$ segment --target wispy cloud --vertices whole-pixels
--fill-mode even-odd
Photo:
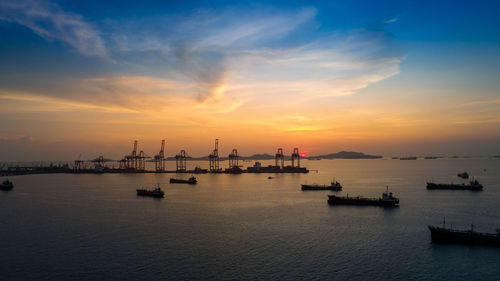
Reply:
[[[295,122],[309,122],[313,120],[310,117],[302,115],[285,115],[277,118],[276,117],[276,121],[280,122],[284,122],[289,123],[290,121]]]
[[[79,15],[69,13],[64,11],[55,4],[44,2],[46,1],[26,0],[18,0],[12,1],[8,0],[0,1],[0,20],[15,22],[28,28],[40,36],[48,40],[55,40],[63,42],[78,50],[82,55],[105,57],[107,52],[104,42],[97,29],[87,22]]]
[[[65,12],[55,5],[30,1],[18,2],[9,1],[0,3],[2,19],[17,22],[30,28],[45,39],[64,41],[86,55],[109,56],[117,66],[113,73],[92,78],[76,78],[72,80],[52,81],[50,86],[40,87],[33,79],[22,91],[91,104],[114,105],[133,110],[149,107],[159,111],[164,106],[183,103],[194,110],[229,113],[248,104],[273,105],[277,108],[295,103],[313,100],[325,97],[351,95],[362,89],[399,73],[399,65],[405,54],[380,31],[356,30],[349,32],[312,36],[308,34],[317,28],[315,21],[316,9],[308,7],[291,10],[267,9],[243,12],[232,9],[214,11],[210,10],[197,11],[186,16],[167,16],[150,20],[122,20],[118,23],[107,23],[102,34],[109,36],[104,39],[100,37],[101,32],[77,15]],[[104,45],[104,41],[108,42],[108,49]]]
[[[477,108],[481,108],[485,106],[494,106],[498,108],[500,105],[500,98],[489,98],[491,99],[486,99],[473,101],[462,103],[457,105],[457,107],[468,108],[468,107]]]
[[[385,24],[394,23],[398,21],[399,20],[399,16],[395,16],[397,17],[393,17],[385,20],[384,21]]]
[[[321,126],[285,126],[285,127],[281,129],[288,132],[295,132],[314,131],[318,131],[327,130],[328,128],[329,127]]]
[[[404,56],[403,52],[391,42],[389,38],[379,31],[357,30],[345,33],[337,33],[296,41],[290,34],[300,32],[308,32],[301,30],[306,26],[314,31],[315,8],[303,8],[293,11],[269,10],[260,14],[242,13],[232,10],[214,12],[210,11],[202,11],[185,18],[172,18],[156,24],[160,26],[173,23],[173,27],[143,33],[131,32],[140,26],[147,26],[150,22],[136,22],[129,28],[121,26],[116,31],[114,39],[115,44],[124,58],[148,57],[152,53],[161,60],[161,71],[180,81],[188,80],[197,86],[185,94],[194,97],[200,102],[214,101],[224,98],[239,96],[239,100],[266,100],[277,96],[294,97],[301,99],[313,99],[326,96],[339,96],[353,94],[371,84],[381,81],[399,73],[399,65]]]
[[[120,112],[133,113],[139,111],[123,107],[112,105],[100,104],[96,104],[88,102],[70,100],[66,99],[42,96],[36,94],[20,92],[4,92],[0,91],[0,100],[6,100],[26,102],[36,105],[36,110],[41,111],[45,110],[54,112],[55,111],[59,111],[84,110],[94,110],[116,112]],[[15,107],[14,111],[18,111],[20,109]],[[10,111],[10,109],[6,109],[5,111]]]
[[[220,17],[218,21],[213,22],[207,29],[207,35],[202,37],[196,44],[196,48],[211,49],[222,49],[226,48],[230,50],[240,49],[248,49],[249,46],[254,46],[258,44],[263,44],[280,39],[302,25],[314,19],[317,10],[313,8],[304,8],[294,12],[264,13],[264,15],[243,15],[238,18],[226,14],[224,17]]]

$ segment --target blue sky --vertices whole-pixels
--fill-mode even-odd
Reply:
[[[229,133],[235,127],[243,133],[263,129],[269,133],[269,143],[284,139],[315,151],[349,148],[395,153],[411,146],[418,147],[449,141],[490,143],[474,153],[493,153],[500,137],[500,99],[499,88],[500,38],[499,1],[55,1],[18,1],[2,0],[0,4],[0,97],[4,108],[0,141],[25,143],[27,139],[50,150],[54,143],[69,145],[77,138],[91,144],[110,139],[124,141],[131,136],[139,138],[144,134],[146,141],[161,138],[160,133],[133,134],[141,129],[162,124],[162,128],[180,139],[197,130],[199,139],[221,135],[234,142],[245,142]],[[85,127],[81,134],[75,134],[62,118]],[[245,144],[251,152],[268,147],[263,142],[254,145]],[[388,139],[397,141],[401,146],[383,147]],[[125,129],[116,124],[130,124],[132,119],[136,127]],[[94,139],[88,137],[90,129],[99,132]],[[116,130],[128,131],[121,135]]]
[[[296,46],[334,34],[343,34],[362,29],[381,32],[417,55],[431,55],[428,49],[449,52],[442,62],[446,64],[453,64],[453,60],[471,59],[497,53],[500,39],[500,22],[497,15],[500,4],[496,1],[297,1],[103,1],[2,1],[0,28],[3,39],[0,45],[4,68],[15,66],[27,70],[40,64],[53,63],[52,70],[57,71],[59,66],[72,70],[78,65],[76,72],[83,73],[87,67],[91,72],[102,70],[103,66],[108,71],[113,71],[113,66],[98,60],[88,60],[91,56],[106,53],[116,60],[113,48],[117,48],[113,36],[134,33],[161,36],[171,36],[178,40],[185,40],[199,36],[193,28],[183,33],[178,24],[199,17],[223,14],[225,18],[216,23],[212,28],[228,25],[239,19],[251,21],[263,17],[280,14],[293,18],[305,9],[311,9],[311,18],[287,36],[276,41],[256,42],[265,46],[278,47]],[[54,13],[61,13],[77,16],[86,26],[99,34],[98,42],[91,40],[88,47],[75,47],[76,42],[68,42],[72,38],[62,39],[62,34],[55,34],[50,38],[40,36],[26,25],[30,16],[26,14],[26,7],[8,8],[9,3],[24,3],[38,3],[35,7]],[[59,56],[66,51],[68,58],[63,61],[53,62],[53,56]],[[39,17],[33,21],[43,27],[48,21]],[[22,60],[27,54],[35,62],[31,63]],[[426,60],[441,61],[440,57],[428,56]],[[456,44],[462,45],[458,50],[449,47]],[[26,22],[20,24],[14,17]],[[74,56],[75,51],[84,57]]]

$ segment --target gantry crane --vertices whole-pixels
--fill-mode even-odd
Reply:
[[[231,169],[232,168],[239,167],[238,162],[239,156],[237,150],[238,149],[233,149],[231,153],[231,154],[228,155],[229,168]]]
[[[282,148],[278,148],[277,152],[275,156],[275,166],[280,167],[282,170],[284,167],[284,157],[283,150]]]
[[[154,156],[155,168],[156,171],[165,171],[166,165],[165,165],[166,163],[164,153],[165,144],[165,140],[162,140],[161,147],[159,154]]]
[[[292,167],[295,167],[300,168],[300,157],[299,148],[295,148],[294,147],[293,152],[291,156]],[[297,162],[297,166],[293,165],[295,164],[295,159]]]
[[[212,153],[212,154],[209,155],[209,168],[210,172],[220,172],[219,163],[220,161],[218,153],[218,139],[216,139],[215,142],[215,147]]]

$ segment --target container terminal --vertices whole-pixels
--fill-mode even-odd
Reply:
[[[193,158],[183,150],[170,159],[175,160],[175,170],[167,170],[167,158],[165,154],[165,140],[161,140],[161,145],[159,153],[151,157],[142,150],[138,150],[138,140],[134,141],[132,151],[119,160],[114,160],[108,159],[101,155],[94,159],[90,160],[81,160],[81,155],[71,163],[66,163],[60,162],[56,164],[52,162],[48,164],[40,163],[36,165],[8,165],[4,164],[4,167],[0,167],[0,176],[57,173],[86,173],[90,174],[111,173],[188,173],[192,174],[211,173],[241,174],[244,173],[309,173],[308,169],[300,166],[300,157],[299,148],[294,148],[290,157],[291,165],[285,165],[285,156],[282,148],[278,148],[275,158],[275,165],[262,166],[260,162],[256,162],[253,166],[245,168],[240,164],[240,156],[236,148],[232,149],[231,153],[227,157],[228,167],[223,169],[220,165],[221,159],[219,156],[219,140],[216,138],[214,148],[208,156],[209,168],[204,169],[197,166],[192,168],[188,167],[188,159]],[[146,162],[154,162],[154,170],[146,169]]]

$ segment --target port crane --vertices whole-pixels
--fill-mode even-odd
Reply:
[[[165,144],[165,140],[162,140],[161,144],[161,148],[160,153],[154,156],[155,168],[156,171],[165,171],[166,167],[165,163],[166,164],[164,152]]]
[[[176,162],[176,172],[186,172],[186,168],[187,168],[186,162],[187,158],[192,158],[189,156],[187,156],[185,150],[181,150],[179,154],[175,156]]]
[[[84,165],[85,161],[81,159],[82,154],[79,154],[78,158],[74,162],[74,166],[73,168],[75,172],[77,172],[85,168]]]
[[[292,167],[300,168],[300,157],[299,148],[294,148],[291,157]],[[297,166],[294,165],[296,160],[297,164]]]
[[[232,168],[239,167],[238,163],[239,157],[237,150],[238,149],[233,149],[231,153],[231,154],[228,155],[229,166],[230,170]]]
[[[275,166],[277,166],[281,167],[282,170],[284,166],[284,157],[283,150],[282,148],[278,148],[277,152],[275,156]]]
[[[215,146],[213,151],[209,156],[209,166],[210,172],[220,172],[219,163],[220,161],[218,151],[218,144],[219,140],[217,138],[215,141]]]

